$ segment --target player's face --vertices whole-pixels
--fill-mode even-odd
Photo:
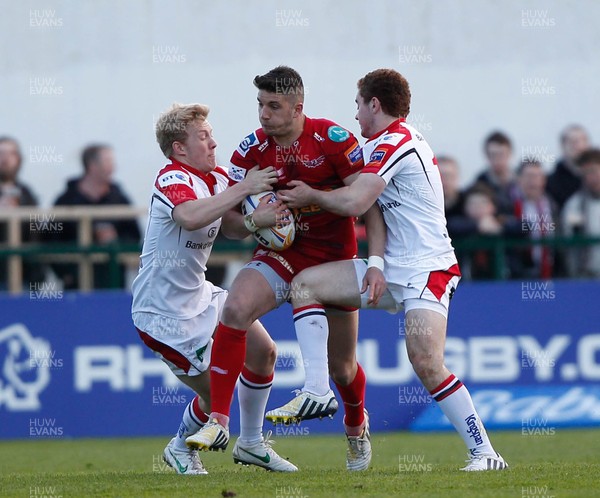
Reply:
[[[201,171],[207,173],[216,169],[216,151],[217,143],[213,137],[212,132],[212,126],[206,121],[201,123],[195,122],[187,126],[188,139],[187,137],[185,144],[181,144],[182,154],[185,163]]]
[[[294,118],[298,116],[301,111],[301,105],[298,113],[298,104],[294,96],[291,96],[267,92],[263,90],[259,90],[257,99],[258,103],[259,120],[263,130],[267,135],[275,137],[285,136],[291,133],[294,127]]]
[[[377,132],[374,129],[374,116],[371,107],[368,102],[365,102],[362,96],[358,92],[355,101],[357,105],[357,112],[355,118],[359,123],[361,130],[361,135],[365,138],[369,138]]]

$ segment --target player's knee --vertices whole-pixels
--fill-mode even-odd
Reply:
[[[254,320],[252,316],[254,306],[251,300],[246,296],[239,296],[230,294],[227,299],[223,308],[221,317],[221,321],[231,327],[245,330],[252,324]]]
[[[436,356],[429,353],[416,353],[408,355],[415,372],[420,379],[427,379],[431,377],[436,376],[443,367],[443,358],[437,358]]]
[[[291,297],[294,305],[303,304],[306,302],[312,302],[316,300],[315,284],[316,282],[312,276],[312,272],[304,270],[295,277],[292,283],[292,290]]]
[[[269,366],[270,369],[273,369],[277,358],[277,349],[276,345],[274,341],[270,341],[270,344],[266,345],[263,352],[265,365]]]
[[[356,375],[355,366],[353,362],[334,362],[329,363],[329,373],[332,380],[337,384],[342,386],[346,386],[350,384]]]

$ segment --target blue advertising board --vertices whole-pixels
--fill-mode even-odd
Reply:
[[[140,341],[130,319],[130,295],[124,292],[84,294],[35,292],[21,297],[0,296],[0,438],[131,436],[171,434],[177,429],[184,407],[194,397]],[[592,297],[600,296],[600,282],[511,282],[503,283],[462,283],[451,304],[445,363],[468,387],[487,428],[507,428],[539,433],[563,426],[600,426],[600,312]],[[405,353],[404,316],[378,311],[361,311],[358,356],[367,376],[367,404],[373,431],[408,429],[418,431],[451,429],[450,424],[418,381]],[[288,304],[264,317],[263,322],[278,344],[276,375],[268,409],[290,401],[293,389],[302,387],[304,373]],[[305,435],[309,433],[342,432],[342,417],[340,413],[330,420],[304,422],[300,427],[277,428],[276,435]],[[239,427],[237,400],[232,410],[232,433]]]

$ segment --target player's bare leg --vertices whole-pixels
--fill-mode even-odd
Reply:
[[[406,344],[409,358],[417,375],[465,442],[469,452],[468,465],[461,470],[502,470],[508,466],[501,456],[493,449],[481,420],[474,406],[468,390],[444,365],[444,352],[447,321],[445,315],[429,309],[410,309],[405,316]]]
[[[267,413],[267,419],[274,423],[298,423],[302,420],[332,416],[337,410],[338,404],[329,385],[329,373],[327,347],[329,326],[327,320],[333,320],[335,329],[339,329],[344,338],[349,334],[348,340],[355,339],[356,330],[352,328],[356,326],[356,319],[349,320],[343,316],[332,316],[322,303],[331,301],[336,304],[341,300],[344,305],[348,299],[343,293],[356,287],[356,279],[352,262],[342,261],[329,263],[306,269],[296,276],[291,285],[290,295],[294,311],[294,322],[305,371],[305,385],[291,402]],[[354,359],[350,353],[339,356],[336,362],[337,368],[355,370]],[[360,297],[354,296],[349,302],[360,305]],[[339,371],[340,378],[349,373]]]
[[[366,381],[363,370],[356,361],[356,345],[358,330],[358,313],[329,309],[325,312],[323,303],[345,307],[358,308],[361,302],[354,264],[351,260],[329,263],[304,270],[292,282],[292,300],[295,324],[305,367],[306,379],[305,385],[296,398],[280,408],[267,413],[267,418],[275,422],[297,421],[325,414],[331,414],[332,404],[327,374],[328,356],[330,361],[328,368],[344,402],[346,431],[348,439],[347,466],[348,470],[365,470],[370,463],[371,451],[368,418],[364,405]],[[323,396],[316,396],[311,393],[317,391],[327,391]]]
[[[240,271],[233,283],[224,306],[220,322],[215,333],[210,370],[212,393],[211,403],[212,407],[211,418],[215,418],[224,428],[228,426],[230,407],[236,382],[243,368],[246,352],[246,335],[247,331],[256,319],[275,308],[276,304],[274,293],[266,279],[257,270],[245,268]]]
[[[269,435],[263,439],[262,427],[266,403],[271,389],[277,348],[265,329],[256,318],[276,307],[275,297],[269,284],[259,272],[251,269],[243,269],[235,280],[224,307],[220,323],[215,333],[212,351],[210,378],[212,410],[209,423],[193,437],[186,439],[187,443],[200,449],[225,449],[229,440],[229,412],[235,384],[239,376],[239,392],[241,427],[240,437],[236,443],[233,453],[235,463],[261,466],[269,470],[289,472],[298,470],[295,466],[277,455],[270,446]]]

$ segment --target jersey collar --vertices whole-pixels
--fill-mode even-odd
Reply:
[[[384,134],[389,133],[389,131],[395,128],[396,128],[402,123],[406,121],[405,118],[399,118],[391,123],[390,125],[374,135],[370,137],[367,141],[368,142],[369,142],[378,138]]]
[[[205,173],[199,170],[181,162],[170,156],[169,158],[174,166],[177,166],[182,168],[206,182],[212,182],[213,178],[209,173]]]

